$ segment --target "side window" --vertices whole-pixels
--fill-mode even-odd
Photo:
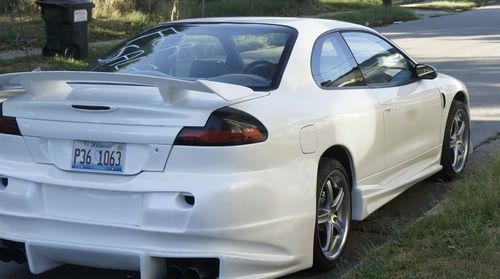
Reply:
[[[382,38],[374,35],[362,32],[346,32],[342,34],[360,67],[367,84],[376,85],[409,81],[414,79],[414,75],[410,65],[406,58],[395,48]]]
[[[312,57],[312,71],[314,79],[318,85],[324,88],[330,88],[352,86],[361,86],[365,85],[361,72],[352,55],[338,33],[334,33],[321,38],[317,41],[313,50]]]

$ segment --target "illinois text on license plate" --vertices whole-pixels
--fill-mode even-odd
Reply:
[[[74,141],[73,146],[72,169],[82,169],[95,170],[119,172],[123,172],[125,155],[125,144],[90,141]]]

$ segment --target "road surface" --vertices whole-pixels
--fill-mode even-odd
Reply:
[[[473,121],[472,138],[475,146],[480,146],[489,139],[497,136],[500,130],[500,6],[489,6],[468,12],[408,22],[378,29],[388,36],[420,62],[435,65],[440,72],[452,75],[464,81],[469,88],[472,108],[471,117]],[[340,267],[329,273],[317,275],[307,271],[294,274],[288,278],[334,278],[357,262],[365,250],[386,240],[385,232],[409,218],[420,216],[440,201],[447,191],[447,185],[429,180],[415,186],[362,222],[355,224],[345,258]],[[39,276],[30,275],[27,265],[8,264],[0,263],[0,278],[20,279],[31,278],[94,278],[138,278],[138,274],[129,272],[102,270],[80,267],[64,266]]]

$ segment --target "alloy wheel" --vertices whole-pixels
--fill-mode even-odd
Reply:
[[[331,260],[336,259],[339,257],[345,245],[350,224],[351,208],[349,188],[347,180],[343,173],[339,170],[335,170],[330,173],[322,186],[319,197],[318,206],[317,230],[321,248],[325,257]]]
[[[462,109],[458,109],[454,117],[451,128],[450,137],[451,161],[451,165],[455,173],[461,172],[465,166],[466,161],[469,149],[469,135],[467,119],[467,113]]]

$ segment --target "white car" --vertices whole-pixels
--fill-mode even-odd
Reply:
[[[3,101],[0,107],[0,260],[27,263],[32,273],[39,274],[66,263],[87,266],[140,271],[142,278],[274,278],[312,267],[318,270],[327,270],[333,267],[344,249],[352,220],[362,220],[414,184],[437,173],[448,181],[463,172],[471,148],[468,93],[463,83],[428,66],[419,64],[385,37],[368,27],[330,20],[294,18],[214,18],[171,22],[153,27],[121,44],[85,72],[38,72],[0,75]]]

